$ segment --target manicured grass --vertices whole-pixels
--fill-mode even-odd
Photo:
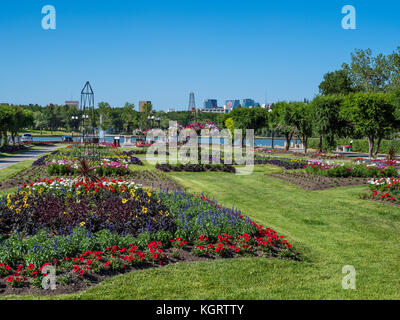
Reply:
[[[237,205],[245,214],[285,235],[298,251],[302,253],[305,261],[297,262],[286,260],[258,258],[247,258],[187,263],[133,272],[115,277],[85,292],[66,296],[50,297],[54,299],[400,299],[400,212],[398,208],[382,204],[358,199],[358,195],[367,187],[349,187],[319,191],[305,191],[297,187],[275,179],[264,177],[265,173],[281,170],[270,166],[257,166],[253,174],[246,176],[240,176],[228,173],[175,173],[167,174],[192,191],[199,192],[205,191],[227,206]],[[346,265],[353,265],[357,273],[357,290],[344,290],[341,285],[343,276],[342,267]],[[39,298],[32,296],[24,298]]]
[[[32,160],[25,160],[27,161],[22,161],[14,165],[12,165],[2,169],[0,169],[0,181],[4,181],[5,180],[13,177],[18,174],[22,171],[30,167],[34,161]]]

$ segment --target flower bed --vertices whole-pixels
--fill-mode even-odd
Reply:
[[[337,163],[329,161],[324,162],[316,161],[310,161],[306,167],[306,172],[317,175],[331,177],[393,177],[398,176],[398,165],[394,162],[390,162],[388,161],[384,162],[380,165],[373,163],[361,163],[351,164]]]
[[[290,244],[273,230],[257,224],[237,209],[227,209],[203,195],[189,194],[183,191],[153,190],[143,188],[134,183],[123,179],[111,180],[102,179],[95,183],[75,183],[67,178],[58,180],[44,180],[22,186],[20,190],[3,198],[0,204],[0,275],[3,283],[7,284],[9,288],[16,287],[30,288],[41,285],[45,266],[53,266],[57,268],[57,279],[58,285],[89,282],[98,276],[121,272],[135,268],[140,268],[166,264],[179,256],[184,257],[211,258],[232,257],[247,255],[301,259]]]
[[[54,152],[50,155],[43,156],[34,162],[32,166],[45,166],[48,174],[61,176],[77,174],[80,160],[84,158],[89,160],[89,164],[93,168],[96,175],[101,177],[116,176],[123,176],[129,174],[130,172],[128,165],[143,165],[142,161],[133,155],[133,152],[120,151],[115,148],[102,147],[98,146],[91,148],[73,147],[69,146],[67,149]]]
[[[400,178],[382,178],[380,179],[373,179],[368,182],[370,186],[370,194],[364,195],[362,197],[370,199],[377,200],[385,201],[393,203],[400,204]]]
[[[254,164],[268,164],[284,168],[284,169],[289,170],[302,169],[306,166],[308,162],[303,160],[294,159],[286,158],[276,158],[260,157],[256,157],[254,161]]]

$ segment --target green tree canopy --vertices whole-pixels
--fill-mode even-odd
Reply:
[[[395,116],[395,112],[394,99],[393,95],[382,93],[357,93],[347,96],[344,100],[341,115],[348,120],[355,133],[367,137],[369,144],[369,157],[373,157],[373,150],[376,142],[376,150],[375,154],[377,154],[379,150],[380,141],[400,126]]]

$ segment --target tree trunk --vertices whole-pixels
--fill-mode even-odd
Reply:
[[[377,156],[379,152],[380,146],[382,139],[382,137],[379,137],[377,141],[375,154],[373,155]]]
[[[4,145],[7,146],[8,144],[8,139],[7,130],[3,130],[4,141]]]
[[[302,140],[304,147],[304,154],[306,154],[308,150],[308,137],[307,137],[303,135],[303,140],[302,138],[303,142]]]
[[[373,156],[373,152],[374,144],[375,140],[374,137],[368,137],[369,149],[369,158],[372,158]]]
[[[271,132],[272,138],[271,146],[273,150],[274,148],[274,131]]]
[[[322,149],[323,138],[321,134],[320,138],[320,142],[319,143],[317,152],[320,153],[322,153],[323,150]]]
[[[288,151],[289,151],[290,145],[290,143],[292,139],[292,134],[286,134],[286,146],[285,150]]]

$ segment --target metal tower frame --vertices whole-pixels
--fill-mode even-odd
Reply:
[[[81,92],[81,102],[80,107],[83,112],[83,116],[87,116],[85,117],[83,119],[83,125],[84,129],[83,136],[83,141],[86,145],[85,136],[85,132],[88,138],[89,133],[90,134],[94,135],[94,123],[93,125],[94,117],[94,92],[89,82],[90,81],[87,81]],[[90,112],[92,113],[92,119],[85,118],[88,117]]]

